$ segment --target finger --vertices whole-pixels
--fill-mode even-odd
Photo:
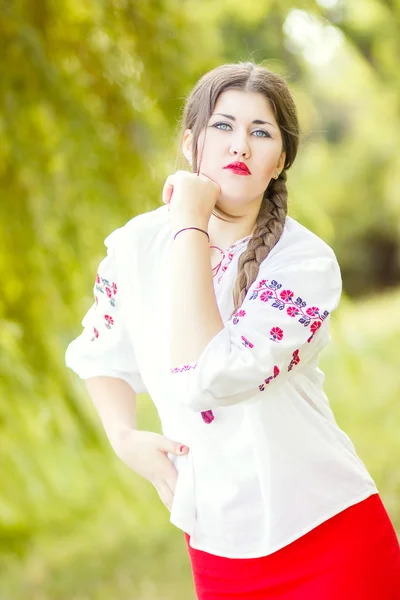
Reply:
[[[160,498],[165,506],[167,507],[169,511],[171,511],[173,499],[173,494],[170,488],[165,481],[161,480],[155,486]]]
[[[169,175],[163,187],[162,196],[162,200],[164,204],[169,204],[173,191],[174,187],[174,183],[173,176]]]
[[[188,447],[181,443],[176,442],[168,439],[169,438],[164,438],[163,441],[161,448],[164,452],[168,452],[170,453],[178,456],[183,455],[188,453],[189,449]]]
[[[163,203],[169,205],[173,193],[174,187],[172,184],[169,184],[168,186],[164,188],[163,193]]]
[[[169,445],[161,450],[165,453],[169,453],[175,456],[182,456],[188,453],[190,449],[186,446],[182,444],[177,444],[173,442]]]

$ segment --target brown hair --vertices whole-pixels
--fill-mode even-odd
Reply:
[[[282,151],[287,151],[284,167],[277,180],[271,179],[264,193],[254,232],[248,243],[247,249],[240,255],[238,263],[238,275],[233,289],[234,313],[239,309],[250,287],[257,277],[260,265],[281,237],[287,213],[287,204],[288,194],[286,185],[287,171],[293,163],[297,153],[299,137],[299,127],[296,106],[284,78],[266,68],[250,62],[241,62],[220,66],[208,72],[200,78],[188,97],[184,106],[181,127],[181,148],[185,129],[192,130],[192,141],[193,171],[200,171],[201,156],[198,164],[197,147],[199,134],[207,125],[220,94],[230,88],[250,92],[262,93],[270,103],[282,136],[283,146]],[[218,218],[232,222],[239,217],[228,214],[219,207],[217,202],[212,214]]]

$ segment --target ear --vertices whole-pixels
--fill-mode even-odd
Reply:
[[[285,151],[281,153],[277,166],[277,170],[280,172],[283,170],[286,158],[286,153]]]
[[[182,148],[182,150],[185,156],[188,160],[191,158],[192,152],[192,133],[190,129],[186,129],[183,135]]]

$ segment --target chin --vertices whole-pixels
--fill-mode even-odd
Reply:
[[[250,204],[251,200],[246,200],[243,196],[243,194],[239,195],[240,194],[229,194],[220,192],[221,193],[218,199],[218,206],[226,212],[236,212],[239,207],[243,207],[244,208]]]
[[[238,205],[248,204],[254,201],[259,201],[262,197],[263,193],[259,194],[255,194],[253,190],[247,190],[238,186],[233,187],[229,186],[221,187],[221,192],[219,197],[218,202],[222,204],[222,203]]]

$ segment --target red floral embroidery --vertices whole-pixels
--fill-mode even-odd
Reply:
[[[170,370],[172,374],[188,371],[197,367],[198,362],[195,362],[195,363],[184,365],[183,365],[179,367],[171,368]]]
[[[115,282],[111,282],[97,273],[96,275],[95,290],[107,296],[110,304],[114,309],[115,306],[115,296],[117,292],[117,286]],[[114,324],[114,320],[112,316],[105,314],[103,319],[105,320],[104,325],[110,330]],[[99,331],[94,327],[94,334],[90,341],[96,340],[99,336]],[[95,301],[96,309],[98,309],[99,303],[99,298],[95,292]]]
[[[317,321],[313,323],[312,323],[310,328],[313,334],[314,333],[319,329],[322,324],[322,322],[321,321]]]
[[[317,330],[321,327],[322,323],[321,321],[317,321],[313,323],[312,324],[310,328],[312,332],[312,334],[308,339],[307,341],[310,342],[313,336]]]
[[[224,250],[216,246],[210,246],[210,248],[215,248],[219,250],[222,257],[219,263],[212,269],[213,273],[213,278],[219,273],[220,269],[222,274],[221,274],[217,281],[219,285],[220,281],[221,282],[223,274],[228,268],[234,257],[235,253],[230,251],[239,247],[246,241],[251,238],[251,234],[236,243],[232,245],[228,248]],[[224,262],[227,258],[227,262],[225,264]]]
[[[246,311],[242,309],[241,309],[233,315],[233,324],[235,324],[235,325],[239,322],[239,318],[243,317],[246,315]]]
[[[273,292],[269,290],[265,291],[260,295],[260,299],[264,302],[268,302],[269,299],[273,296]]]
[[[229,265],[232,261],[234,255],[233,253],[229,253],[228,256],[228,262],[223,265],[221,271],[222,269],[222,274],[226,271]],[[220,262],[217,266],[219,268],[225,259],[225,255],[223,252],[223,256]],[[218,278],[218,284],[220,283],[222,279],[222,275]]]
[[[292,291],[288,290],[283,290],[280,294],[281,299],[285,302],[290,302],[292,297],[294,296],[294,293]]]
[[[96,282],[95,289],[99,292],[106,295],[108,298],[111,306],[115,308],[115,296],[117,293],[117,285],[113,282],[111,282],[97,274],[96,278]]]
[[[114,325],[114,321],[112,317],[109,315],[104,315],[104,318],[106,322],[106,324],[105,324],[108,329],[111,329],[111,326]]]
[[[254,289],[259,289],[263,287],[263,285],[268,281],[266,280],[260,280],[258,283],[258,287]]]
[[[280,341],[283,337],[284,334],[282,329],[278,327],[273,327],[270,331],[270,335],[271,335],[270,339],[273,341]]]
[[[275,365],[274,368],[274,374],[266,379],[265,379],[263,384],[259,385],[259,389],[260,391],[264,391],[265,390],[265,386],[269,384],[271,380],[275,379],[279,374],[280,372],[279,368]]]
[[[226,252],[217,246],[210,246],[210,248],[215,248],[219,250],[221,254],[221,259],[219,263],[212,269],[213,273],[213,279],[219,272],[221,268],[222,273],[223,273],[227,270],[228,266],[232,260],[233,258],[233,253],[229,253],[228,257],[229,261],[228,263],[223,265],[223,263],[226,257]],[[218,280],[219,284],[222,278],[222,275],[221,275]]]
[[[299,351],[297,348],[293,353],[292,355],[293,357],[290,363],[289,362],[288,371],[290,371],[293,367],[293,366],[298,364],[300,362]]]
[[[257,286],[254,290],[249,300],[256,300],[258,297],[262,302],[267,302],[272,299],[271,307],[284,310],[286,306],[286,313],[291,317],[301,316],[297,321],[306,327],[309,327],[312,334],[307,341],[310,342],[313,336],[322,324],[322,321],[328,317],[329,311],[326,310],[322,312],[316,305],[305,309],[307,303],[300,297],[294,298],[294,292],[288,289],[278,292],[283,285],[274,280],[269,283],[264,279],[259,281]],[[316,320],[312,324],[311,320]]]
[[[247,347],[253,348],[254,346],[254,344],[253,344],[242,335],[241,338],[243,341],[243,345]]]

